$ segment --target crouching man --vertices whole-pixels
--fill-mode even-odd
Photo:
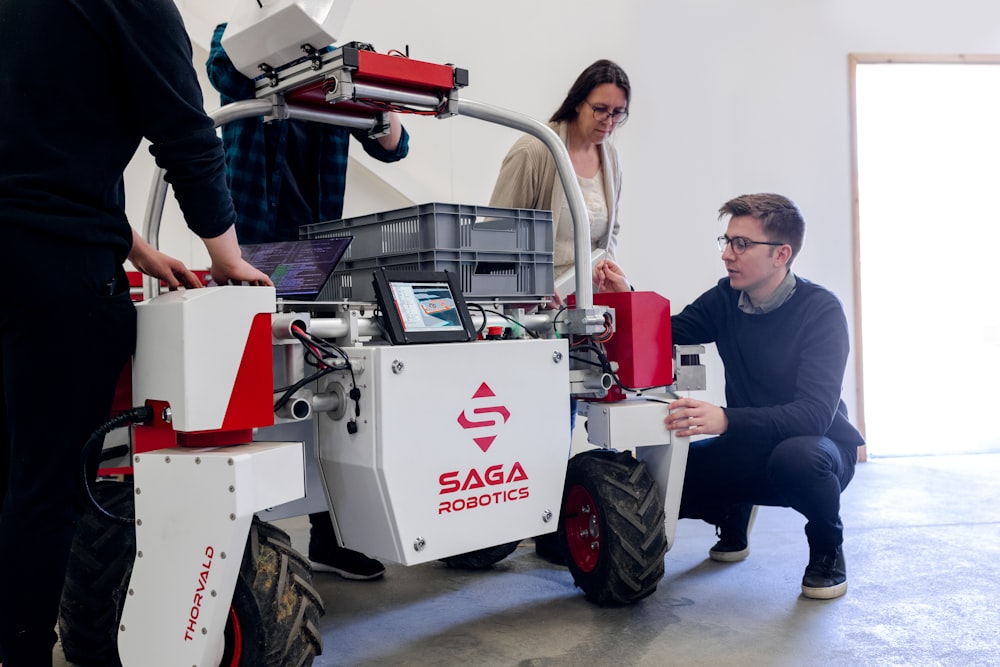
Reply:
[[[681,518],[699,518],[717,526],[718,541],[708,553],[713,560],[731,562],[742,560],[749,555],[748,536],[757,505],[792,507],[807,518],[805,531],[811,553],[802,581],[802,595],[825,600],[841,596],[848,590],[839,497],[854,475],[858,447],[865,441],[850,421],[840,392],[849,351],[849,332],[842,304],[832,292],[793,274],[789,268],[802,247],[805,230],[803,215],[792,201],[775,193],[739,196],[720,207],[720,220],[729,217],[726,233],[718,239],[727,276],[672,318],[673,342],[680,345],[715,343],[724,365],[726,407],[686,397],[673,402],[665,425],[682,436],[715,436],[691,441],[680,511]],[[629,290],[620,268],[607,260],[596,267],[594,277],[605,292]]]

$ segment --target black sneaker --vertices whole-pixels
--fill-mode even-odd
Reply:
[[[756,505],[741,504],[732,506],[722,523],[716,526],[718,541],[709,551],[710,559],[720,562],[736,562],[744,560],[749,554],[748,537],[756,517],[758,508]]]
[[[314,572],[331,572],[339,575],[344,578],[354,580],[368,580],[377,579],[385,574],[385,566],[377,560],[355,551],[339,546],[327,548],[321,556],[310,552],[310,563]]]
[[[810,549],[810,561],[806,568],[802,582],[802,594],[806,597],[814,599],[831,599],[839,597],[845,594],[847,590],[846,563],[841,545],[834,550],[824,550]]]

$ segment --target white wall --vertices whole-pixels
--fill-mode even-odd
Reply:
[[[601,56],[617,60],[630,75],[634,91],[630,119],[616,139],[624,161],[623,235],[619,257],[636,285],[666,295],[678,310],[723,275],[714,237],[720,232],[714,211],[729,197],[749,192],[774,191],[795,198],[805,214],[808,227],[806,246],[795,266],[796,272],[836,291],[853,317],[850,159],[847,55],[852,52],[938,53],[1000,53],[1000,4],[993,0],[620,0],[614,3],[585,0],[510,0],[500,3],[453,0],[427,2],[355,0],[344,33],[346,39],[370,42],[381,52],[408,47],[413,58],[468,68],[471,84],[462,94],[465,98],[510,108],[544,120],[553,112],[578,72]],[[372,170],[413,201],[487,203],[500,160],[517,134],[464,117],[446,120],[406,119],[412,138],[410,158],[395,165],[371,164]],[[178,0],[196,43],[206,44],[213,23],[226,19],[233,1]],[[845,397],[853,412],[857,401],[853,361],[845,383]],[[367,211],[355,204],[348,192],[349,215]]]

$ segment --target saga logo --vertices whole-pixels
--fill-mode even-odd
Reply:
[[[471,491],[472,494],[446,500],[439,503],[438,514],[455,512],[524,499],[529,496],[529,488],[525,486],[511,488],[516,482],[527,482],[529,478],[520,462],[515,462],[508,471],[503,464],[490,466],[481,471],[474,468],[463,474],[462,471],[450,471],[439,476],[440,495]],[[498,489],[492,489],[484,493],[475,491],[485,489],[489,487],[505,487]]]

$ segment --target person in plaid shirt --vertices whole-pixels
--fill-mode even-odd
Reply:
[[[396,114],[390,114],[390,133],[374,139],[364,132],[326,124],[295,120],[281,120],[265,123],[262,117],[233,121],[222,127],[229,183],[237,213],[237,231],[241,244],[299,239],[298,226],[342,218],[350,137],[357,139],[365,151],[375,159],[388,163],[404,159],[408,153],[409,136]],[[237,70],[223,49],[221,40],[227,24],[221,24],[214,31],[207,67],[209,79],[220,95],[222,105],[254,97],[254,81]]]
[[[374,139],[366,133],[326,124],[295,120],[279,120],[265,123],[262,116],[234,121],[222,126],[229,183],[236,212],[236,228],[239,241],[245,244],[299,239],[299,226],[342,218],[350,137],[354,137],[369,155],[383,162],[395,162],[407,156],[409,137],[395,113],[390,113],[390,133]],[[309,557],[315,571],[333,572],[349,579],[364,580],[380,578],[386,569],[379,561],[338,545],[328,512],[310,514],[311,523]],[[209,79],[220,95],[222,104],[254,98],[255,82],[237,70],[223,49],[221,41],[227,24],[220,24],[214,33],[207,65]]]

